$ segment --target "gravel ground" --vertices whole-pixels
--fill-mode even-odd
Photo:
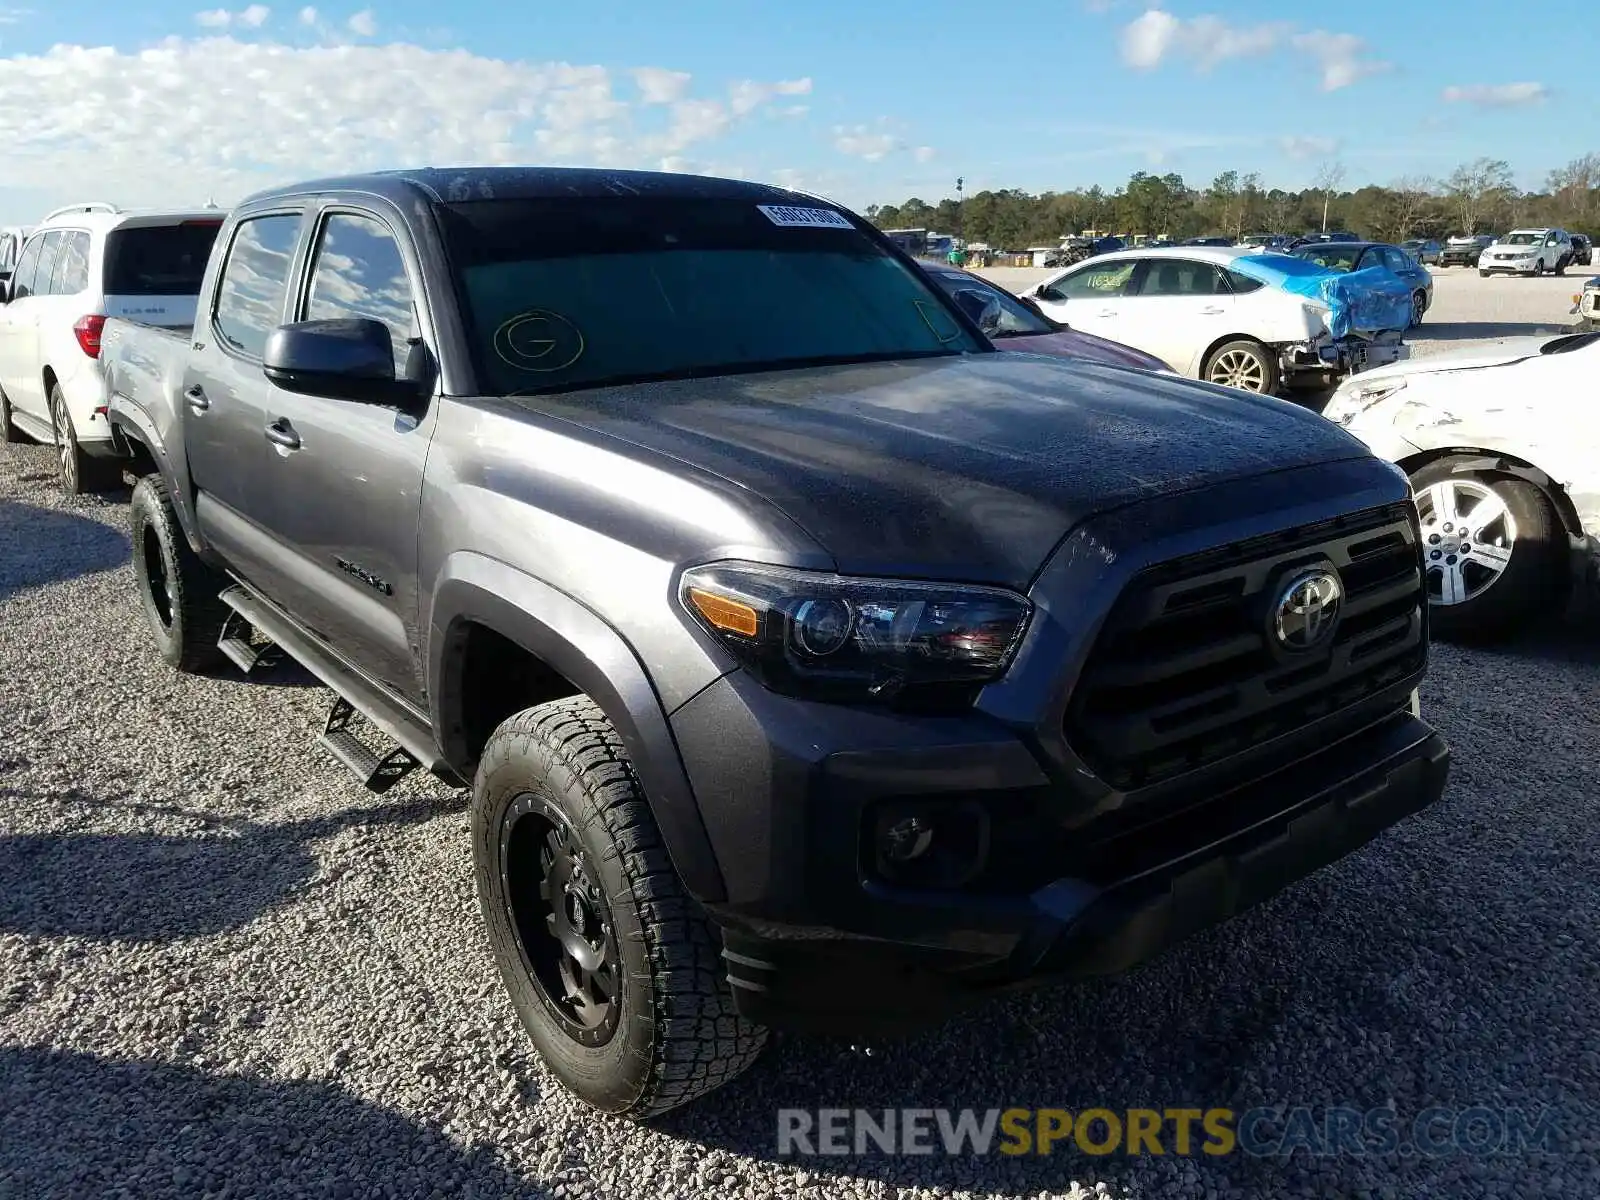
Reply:
[[[1504,653],[1439,650],[1424,702],[1456,746],[1454,783],[1442,804],[1256,911],[1126,977],[1011,1000],[912,1040],[869,1049],[783,1038],[741,1083],[649,1129],[593,1117],[565,1098],[534,1063],[487,955],[472,890],[464,796],[415,778],[381,799],[361,791],[314,742],[328,698],[291,667],[264,681],[179,678],[157,660],[133,597],[123,497],[69,502],[56,496],[44,448],[6,447],[0,461],[0,795],[0,1197],[874,1196],[1070,1196],[1092,1190],[1135,1197],[1600,1196],[1600,955],[1600,645],[1592,612]],[[781,1159],[776,1152],[776,1110],[787,1107],[1253,1107],[1257,1105],[1393,1106],[1403,1121],[1433,1105],[1558,1109],[1559,1138],[1550,1151],[1509,1157],[1141,1157]]]

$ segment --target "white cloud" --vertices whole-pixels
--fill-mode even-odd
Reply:
[[[226,28],[233,24],[250,28],[259,28],[269,19],[271,10],[266,6],[259,4],[254,4],[235,13],[221,8],[195,13],[195,21],[204,27],[216,29]]]
[[[844,127],[835,127],[834,146],[843,154],[873,162],[881,160],[895,150],[901,148],[901,141],[891,133],[872,130],[869,126]]]
[[[1545,102],[1549,95],[1549,89],[1545,84],[1534,82],[1522,82],[1499,85],[1481,85],[1453,86],[1445,88],[1442,93],[1443,100],[1452,103],[1467,103],[1482,107],[1514,107]]]
[[[361,37],[374,37],[377,32],[377,22],[374,12],[370,9],[365,9],[352,16],[347,22],[347,26],[351,32]]]
[[[746,80],[734,82],[729,89],[731,111],[736,116],[745,115],[778,96],[809,95],[813,87],[810,77],[796,80],[768,83]]]
[[[777,110],[777,114],[782,117],[795,118],[803,117],[808,114],[810,110],[810,106],[806,105],[793,105]]]
[[[196,22],[205,27],[212,28],[224,28],[232,22],[232,13],[225,9],[216,9],[199,12],[195,16]]]
[[[679,100],[685,95],[692,80],[690,73],[650,67],[636,69],[631,73],[640,91],[642,102],[646,104],[669,104]]]
[[[1124,63],[1138,70],[1149,70],[1175,59],[1189,60],[1202,73],[1230,60],[1257,56],[1285,48],[1313,58],[1320,68],[1322,90],[1330,91],[1345,87],[1361,78],[1389,68],[1387,64],[1371,58],[1365,41],[1353,35],[1322,31],[1296,32],[1292,24],[1280,20],[1248,25],[1234,25],[1217,16],[1207,15],[1185,19],[1161,9],[1149,9],[1122,29],[1120,49]]]
[[[264,5],[254,4],[241,11],[237,16],[238,21],[243,25],[250,27],[260,27],[270,18],[270,9]]]
[[[1280,146],[1286,155],[1293,159],[1326,158],[1333,157],[1339,151],[1340,143],[1337,139],[1314,136],[1286,136],[1279,139]]]
[[[298,15],[299,22],[307,26],[316,26],[318,23],[318,12],[316,8],[311,6],[306,6],[301,9]]]
[[[616,93],[628,75],[595,65],[516,62],[407,44],[335,44],[304,47],[213,34],[194,38],[172,37],[138,51],[68,45],[0,60],[0,143],[7,146],[5,185],[48,205],[95,193],[127,205],[200,203],[212,194],[224,205],[259,187],[320,175],[409,165],[542,162],[642,167],[707,146],[737,122],[728,101],[684,95],[667,107],[664,130]],[[772,96],[794,94],[794,84],[766,86]],[[75,84],[67,91],[56,85],[65,77]]]

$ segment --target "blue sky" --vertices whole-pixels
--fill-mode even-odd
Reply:
[[[33,220],[39,207],[91,195],[132,203],[228,202],[258,186],[344,167],[497,161],[593,162],[709,171],[790,182],[856,205],[949,195],[959,174],[970,191],[1011,185],[1033,190],[1122,183],[1133,170],[1177,171],[1197,185],[1228,168],[1261,172],[1268,185],[1305,186],[1323,161],[1341,160],[1350,186],[1412,174],[1444,175],[1456,163],[1482,155],[1508,159],[1523,185],[1600,144],[1600,91],[1586,83],[1600,48],[1592,7],[1569,0],[1541,4],[1509,55],[1506,34],[1519,20],[1484,0],[1400,5],[1353,0],[1312,21],[1255,0],[1149,5],[1108,0],[1013,0],[986,31],[971,3],[829,0],[763,5],[722,0],[525,6],[392,0],[365,5],[256,5],[210,10],[191,4],[98,5],[0,9],[0,133],[10,151],[0,178],[0,221]]]

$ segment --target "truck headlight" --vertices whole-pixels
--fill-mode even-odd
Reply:
[[[977,688],[1005,673],[1026,628],[1033,607],[1025,597],[1001,588],[861,578],[728,561],[685,571],[679,591],[682,606],[766,685],[776,691],[824,701],[947,708],[969,706]]]

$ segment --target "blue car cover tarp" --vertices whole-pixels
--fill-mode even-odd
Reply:
[[[1230,264],[1233,269],[1264,284],[1325,303],[1330,309],[1328,320],[1329,332],[1336,340],[1354,334],[1371,335],[1384,331],[1405,331],[1411,324],[1412,286],[1386,267],[1376,266],[1353,272],[1333,271],[1292,255],[1271,253],[1238,257]]]

